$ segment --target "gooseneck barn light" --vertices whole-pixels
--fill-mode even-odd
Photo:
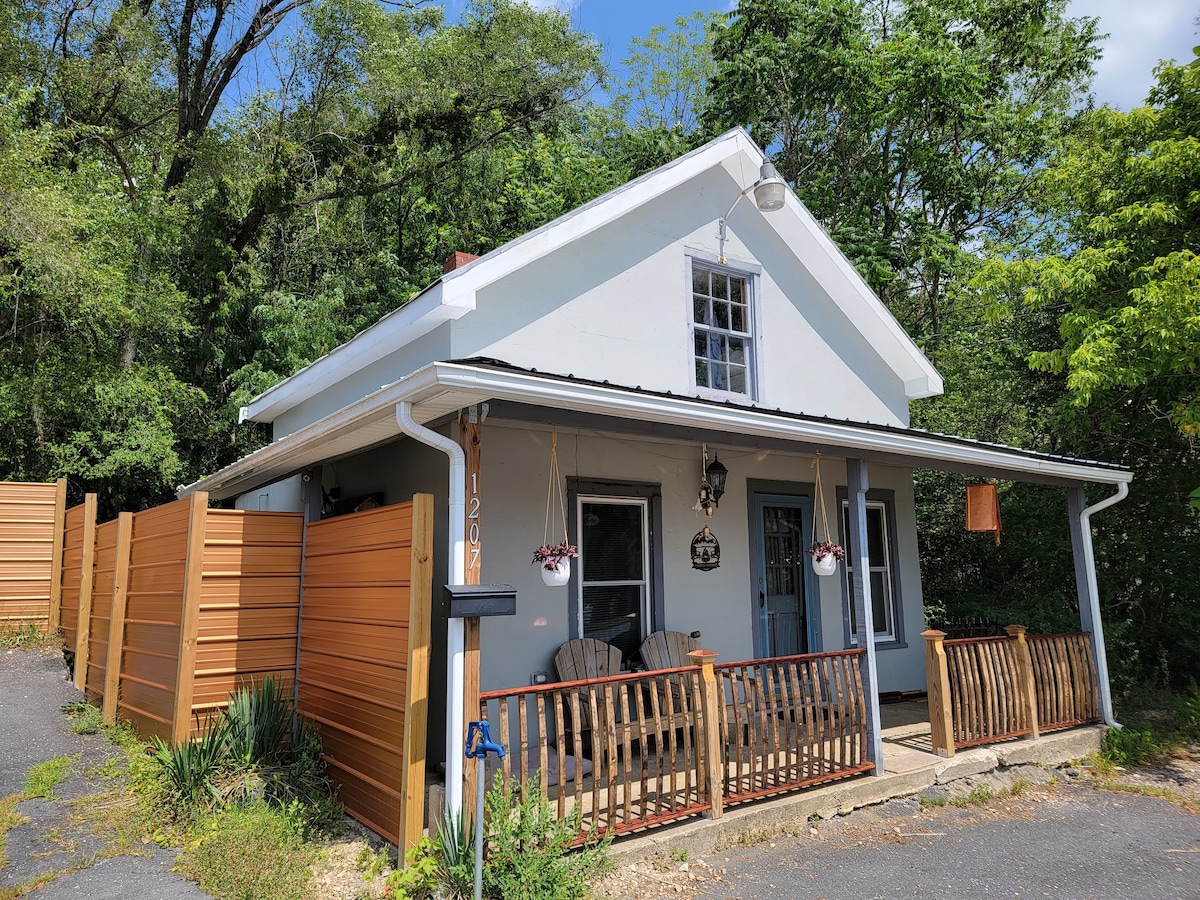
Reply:
[[[720,218],[718,235],[720,244],[719,261],[723,264],[727,262],[724,250],[727,234],[727,220],[740,200],[747,194],[753,192],[756,205],[761,212],[771,212],[781,209],[785,203],[787,184],[770,161],[764,161],[761,166],[759,180],[739,193],[725,214]]]

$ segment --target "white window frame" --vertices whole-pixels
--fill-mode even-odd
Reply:
[[[641,585],[641,633],[639,642],[648,637],[651,626],[653,581],[651,568],[650,527],[651,506],[648,498],[628,497],[616,497],[608,495],[579,494],[576,499],[576,520],[579,534],[578,585],[576,600],[576,609],[580,637],[588,637],[585,629],[584,602],[584,586],[622,586]],[[584,582],[584,566],[586,550],[583,541],[583,508],[585,503],[601,504],[619,506],[636,506],[641,509],[642,553],[642,578],[638,580],[612,580]]]
[[[869,585],[869,575],[878,572],[884,575],[882,580],[887,594],[883,606],[887,619],[887,629],[879,630],[878,623],[874,622],[876,643],[883,642],[890,643],[899,641],[896,632],[898,592],[896,586],[896,574],[888,501],[867,498],[864,503],[867,510],[876,509],[880,513],[884,559],[883,566],[869,566],[867,581]],[[857,632],[854,622],[854,600],[852,586],[852,561],[848,552],[843,567],[843,583],[848,605],[846,619],[848,626],[850,646],[857,646]],[[840,505],[842,527],[845,527],[849,509],[849,499],[842,499]],[[843,535],[843,546],[848,546],[848,540]],[[874,609],[874,596],[871,603]]]
[[[709,399],[728,400],[734,399],[758,403],[764,402],[762,394],[763,381],[761,367],[763,337],[760,327],[760,295],[761,267],[756,264],[742,261],[723,263],[710,254],[690,251],[685,255],[684,280],[685,312],[687,327],[687,383],[691,394]],[[747,327],[746,332],[734,332],[695,322],[693,302],[693,269],[694,265],[744,279],[746,295]],[[696,369],[695,339],[697,328],[710,332],[742,338],[746,342],[747,362],[747,390],[743,392],[720,390],[696,384]]]

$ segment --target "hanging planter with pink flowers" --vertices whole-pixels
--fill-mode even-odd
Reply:
[[[540,565],[543,582],[548,586],[563,586],[569,582],[571,571],[570,560],[578,557],[577,548],[568,541],[564,497],[557,457],[557,432],[555,428],[552,435],[544,540],[543,544],[535,550],[532,563]],[[549,538],[553,523],[553,513],[556,499],[561,519],[563,538],[558,544],[551,544]]]

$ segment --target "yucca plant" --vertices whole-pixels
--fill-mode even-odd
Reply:
[[[256,683],[241,689],[232,695],[223,716],[228,732],[226,740],[231,761],[236,765],[245,769],[277,767],[286,762],[293,727],[292,700],[274,676],[267,676]]]
[[[152,756],[159,764],[177,802],[182,806],[220,798],[219,782],[227,757],[227,727],[223,718],[214,719],[210,718],[198,738],[191,738],[172,746],[156,735],[152,737]]]

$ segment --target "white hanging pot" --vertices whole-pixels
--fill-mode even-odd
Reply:
[[[563,558],[554,569],[548,568],[544,565],[540,568],[543,581],[545,585],[553,587],[562,586],[569,583],[571,571],[570,558]]]
[[[838,560],[832,553],[820,557],[812,556],[812,567],[815,573],[820,576],[829,576],[836,573]]]

